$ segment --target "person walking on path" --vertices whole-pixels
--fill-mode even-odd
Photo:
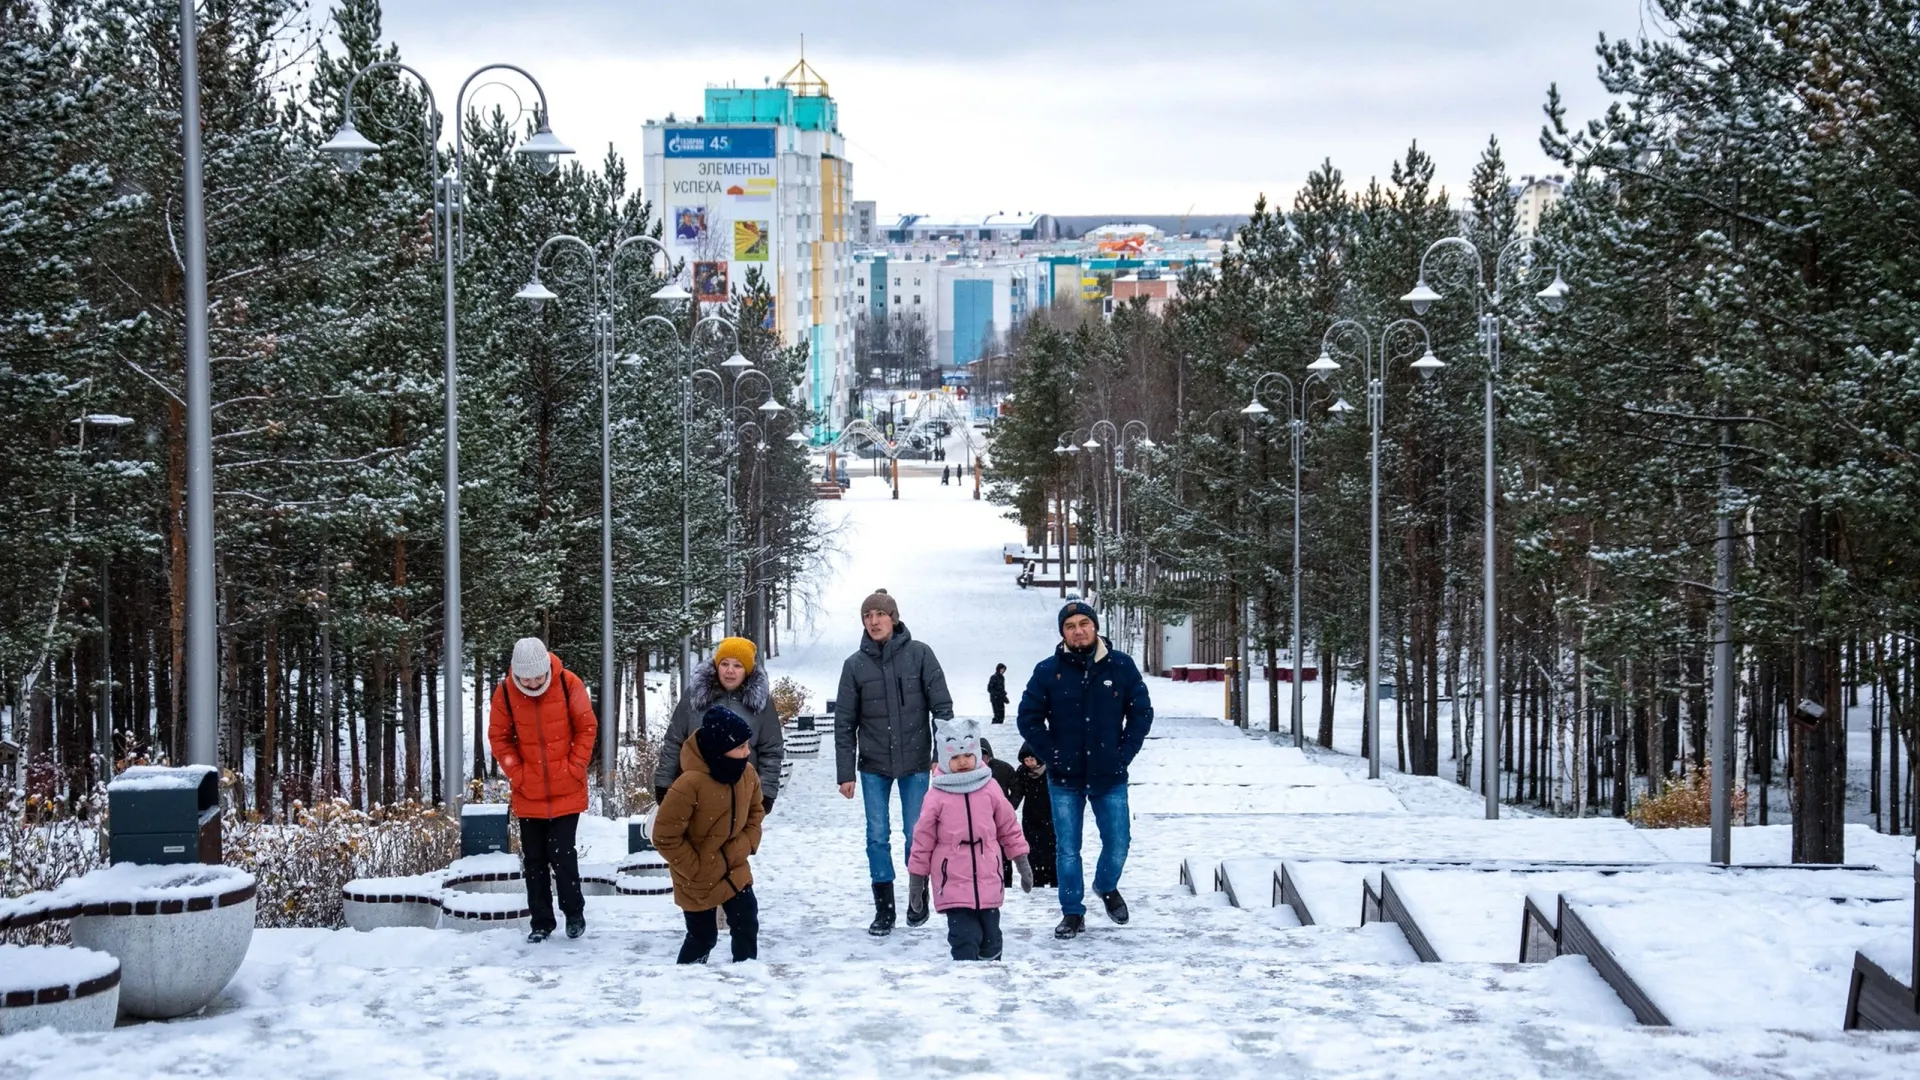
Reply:
[[[686,932],[677,960],[679,964],[704,963],[718,939],[718,909],[725,909],[734,962],[757,958],[758,908],[748,859],[758,850],[765,815],[759,777],[750,760],[751,725],[724,705],[714,705],[703,714],[702,724],[681,746],[682,771],[658,809],[653,828],[653,843],[670,870],[675,904],[683,909]]]
[[[988,739],[983,736],[979,739],[980,759],[990,769],[995,782],[1012,805],[1016,790],[1016,770],[1013,765],[996,757]],[[1001,863],[1002,885],[1011,885],[1013,869],[1010,857],[1003,851]]]
[[[914,832],[909,861],[909,923],[926,920],[930,888],[937,880],[937,890],[932,897],[932,907],[947,916],[950,954],[955,961],[999,960],[1004,949],[999,917],[1004,895],[999,869],[1003,855],[1011,858],[1024,892],[1033,889],[1033,877],[1027,847],[1013,810],[980,755],[979,724],[969,719],[939,725],[937,733],[942,768],[931,776],[931,788]]]
[[[1005,680],[1006,664],[999,663],[988,681],[988,693],[992,709],[992,723],[1001,724],[1005,722],[1005,712],[1009,699]]]
[[[1054,654],[1037,664],[1020,701],[1017,721],[1020,732],[1045,768],[1057,848],[1057,868],[1062,915],[1054,936],[1067,940],[1084,931],[1084,887],[1081,849],[1085,810],[1090,803],[1102,844],[1092,887],[1114,923],[1125,924],[1130,915],[1118,888],[1130,841],[1126,770],[1141,749],[1151,726],[1152,710],[1146,686],[1133,660],[1098,635],[1097,614],[1086,602],[1069,601],[1057,615],[1062,639]]]
[[[588,773],[598,726],[587,688],[539,638],[529,637],[515,642],[508,678],[497,685],[489,709],[488,738],[493,754],[511,784],[511,812],[519,821],[524,876],[531,915],[528,942],[543,942],[556,928],[552,892],[557,887],[568,938],[578,938],[586,931],[576,843],[579,816],[588,808]]]
[[[951,474],[951,470],[949,466],[943,466],[942,476],[941,480],[942,486],[949,486]]]
[[[1015,770],[1014,790],[1009,800],[1020,813],[1022,830],[1030,846],[1030,860],[1034,869],[1036,885],[1051,888],[1057,886],[1057,848],[1053,825],[1052,812],[1044,765],[1030,746],[1023,744],[1019,751],[1020,766]]]
[[[857,780],[864,804],[867,856],[875,906],[869,934],[886,937],[895,925],[895,870],[889,847],[889,796],[896,783],[899,789],[904,855],[910,854],[912,838],[928,787],[933,751],[932,719],[951,720],[952,701],[941,666],[930,647],[913,639],[905,624],[899,621],[897,602],[882,588],[866,598],[861,607],[865,633],[858,648],[844,663],[834,704],[836,767],[842,797],[853,799]]]
[[[674,708],[662,740],[653,785],[656,806],[663,802],[670,786],[681,773],[681,746],[713,705],[722,705],[747,721],[752,731],[748,756],[760,778],[764,811],[771,812],[780,789],[784,747],[783,726],[772,704],[769,675],[757,661],[755,645],[746,638],[728,637],[719,642],[711,658],[695,667],[689,679],[687,693]]]

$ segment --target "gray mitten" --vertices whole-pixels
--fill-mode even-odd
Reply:
[[[1029,893],[1034,889],[1034,881],[1032,867],[1028,856],[1024,854],[1013,860],[1013,864],[1018,876],[1022,892]]]
[[[912,874],[909,881],[907,919],[908,926],[921,926],[929,920],[929,879],[927,875]]]

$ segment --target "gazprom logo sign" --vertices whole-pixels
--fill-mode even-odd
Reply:
[[[666,129],[664,146],[666,158],[771,158],[775,156],[775,129],[768,127],[742,128],[714,127],[684,127]]]

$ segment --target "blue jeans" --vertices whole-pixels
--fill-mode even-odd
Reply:
[[[895,872],[888,846],[890,828],[889,797],[892,787],[897,783],[899,788],[904,838],[902,859],[909,858],[913,835],[929,785],[930,773],[923,771],[895,779],[863,771],[859,775],[866,820],[866,852],[869,863],[871,881],[877,885],[895,881]]]
[[[1084,915],[1087,910],[1083,901],[1085,891],[1081,851],[1085,807],[1090,803],[1102,846],[1092,885],[1097,896],[1117,889],[1130,844],[1130,826],[1126,784],[1122,783],[1101,790],[1079,789],[1056,786],[1049,778],[1048,791],[1057,846],[1056,862],[1061,910],[1065,915]]]

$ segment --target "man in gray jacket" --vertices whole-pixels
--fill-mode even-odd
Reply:
[[[894,868],[889,849],[889,798],[892,787],[898,783],[906,858],[928,786],[934,746],[932,720],[951,720],[952,702],[941,667],[928,645],[913,640],[906,626],[898,621],[897,603],[883,588],[866,598],[861,608],[865,634],[858,649],[844,662],[835,703],[835,737],[837,772],[841,795],[852,799],[857,777],[865,808],[866,846],[876,910],[869,932],[877,937],[889,934],[895,923]],[[930,913],[909,907],[908,924],[916,927],[926,921]]]

